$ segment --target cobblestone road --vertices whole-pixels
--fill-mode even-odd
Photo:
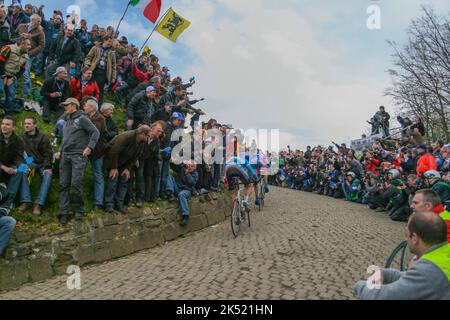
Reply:
[[[392,222],[385,214],[373,212],[363,206],[312,194],[290,190],[273,188],[267,199],[266,206],[263,212],[252,211],[252,229],[243,228],[239,237],[235,239],[231,232],[229,219],[221,224],[184,237],[160,247],[141,252],[121,259],[83,269],[81,275],[81,290],[68,290],[66,284],[67,277],[58,277],[39,283],[26,285],[17,290],[0,294],[0,299],[296,299],[354,299],[351,286],[364,276],[368,265],[383,265],[389,252],[402,239],[404,224]]]

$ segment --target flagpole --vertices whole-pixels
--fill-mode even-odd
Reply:
[[[122,21],[123,21],[124,18],[130,5],[131,5],[131,0],[128,3],[128,4],[121,18],[122,19],[120,19],[115,31],[118,36],[118,31]]]
[[[146,44],[149,40],[152,35],[158,26],[159,24],[162,20],[167,14],[170,11],[171,7],[158,19],[158,20],[155,25],[155,26],[148,37],[145,41],[140,50],[141,51],[142,51]]]

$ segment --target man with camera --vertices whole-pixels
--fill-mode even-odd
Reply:
[[[58,67],[56,71],[51,78],[47,79],[44,83],[41,89],[41,95],[43,98],[42,102],[43,104],[43,118],[44,122],[49,123],[51,120],[51,111],[56,112],[56,120],[64,113],[64,109],[60,106],[61,102],[65,101],[69,96],[70,92],[68,78],[68,74],[67,70],[63,67]]]
[[[389,136],[389,123],[390,115],[385,111],[385,107],[384,106],[380,106],[379,111],[377,111],[372,119],[368,123],[372,125],[372,133],[370,134],[374,135],[379,134],[381,129],[382,135],[383,133],[383,138],[385,138]]]

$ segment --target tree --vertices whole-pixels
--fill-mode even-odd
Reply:
[[[444,139],[450,141],[450,32],[450,17],[438,16],[431,7],[422,7],[423,17],[413,20],[407,32],[409,37],[408,43],[401,49],[395,41],[388,41],[394,51],[393,55],[395,68],[388,71],[392,78],[392,86],[386,89],[385,94],[392,97],[400,112],[409,116],[420,117],[426,127],[426,140]]]

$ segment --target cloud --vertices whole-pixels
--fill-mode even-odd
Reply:
[[[378,106],[387,102],[382,97],[383,88],[386,84],[382,69],[378,75],[364,74],[364,56],[358,64],[341,54],[345,52],[346,43],[333,39],[332,46],[319,40],[323,37],[316,28],[318,22],[311,23],[300,11],[288,6],[267,6],[260,0],[248,1],[222,0],[217,3],[233,16],[221,14],[211,2],[201,1],[189,1],[189,6],[183,7],[183,12],[193,23],[184,36],[183,42],[190,48],[192,55],[198,57],[198,61],[187,67],[186,73],[197,75],[199,85],[195,88],[198,94],[208,96],[207,110],[221,121],[232,123],[237,127],[250,128],[278,128],[283,132],[281,146],[290,143],[293,148],[316,142],[327,143],[331,140],[347,140],[351,137],[359,137],[367,120]],[[331,14],[324,14],[323,21],[329,21]]]

